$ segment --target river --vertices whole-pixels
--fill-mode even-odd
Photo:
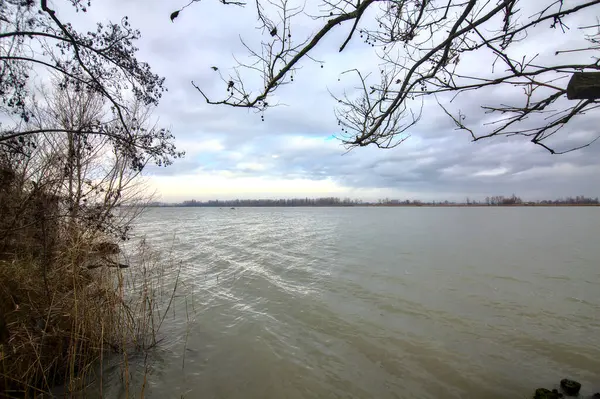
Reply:
[[[530,398],[536,387],[555,387],[562,377],[570,377],[582,382],[585,393],[600,391],[600,208],[391,208],[347,208],[152,208],[139,219],[134,233],[183,262],[182,284],[189,298],[179,297],[163,329],[165,341],[154,353],[145,393],[150,398],[468,398]],[[104,393],[117,396],[116,384],[109,383]]]

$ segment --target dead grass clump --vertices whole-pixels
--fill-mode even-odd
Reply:
[[[149,349],[159,342],[157,335],[173,299],[177,287],[178,275],[168,277],[168,290],[164,274],[174,271],[142,242],[137,251],[136,269],[127,275],[120,269],[108,266],[88,268],[91,264],[96,265],[98,256],[92,252],[85,253],[85,246],[74,246],[54,256],[53,266],[44,277],[36,260],[27,256],[0,261],[0,364],[0,395],[12,397],[49,393],[57,386],[62,386],[65,391],[73,393],[85,388],[85,384],[90,382],[100,360],[109,352],[122,354],[125,358],[132,353]]]

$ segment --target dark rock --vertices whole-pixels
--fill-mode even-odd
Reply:
[[[595,399],[600,399],[600,392],[596,393],[593,395],[593,397]]]
[[[566,394],[570,396],[574,396],[578,394],[581,388],[581,384],[579,382],[572,380],[566,379],[564,379],[560,381],[560,385],[563,390]]]
[[[536,389],[535,394],[532,399],[558,399],[562,398],[563,395],[556,390],[551,391],[547,389],[543,388],[540,388]]]

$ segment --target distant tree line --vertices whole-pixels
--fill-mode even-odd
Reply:
[[[276,207],[290,207],[313,206],[349,206],[362,204],[363,202],[359,200],[354,200],[347,198],[342,199],[335,197],[326,197],[322,198],[303,198],[281,199],[246,199],[224,200],[210,200],[205,202],[193,200],[185,201],[178,205],[189,207]]]
[[[486,205],[518,205],[523,203],[522,198],[518,197],[513,194],[513,195],[509,197],[499,196],[486,197],[485,200]]]
[[[246,199],[224,200],[212,200],[204,201],[190,200],[179,203],[151,203],[150,206],[172,206],[195,207],[307,207],[324,206],[328,207],[343,206],[524,206],[547,205],[600,205],[598,197],[594,198],[583,196],[569,197],[551,200],[524,201],[521,197],[514,195],[508,196],[487,196],[483,201],[473,200],[467,197],[465,201],[431,201],[391,199],[387,198],[374,201],[365,201],[356,199],[333,197],[311,198],[271,199]]]
[[[554,200],[556,201],[547,200],[539,201],[540,204],[562,204],[566,205],[589,204],[599,204],[599,200],[598,197],[592,198],[588,198],[584,196],[577,196],[575,197],[568,197],[564,199]]]
[[[552,200],[547,200],[531,201],[525,202],[520,197],[513,195],[509,197],[499,196],[485,197],[485,205],[492,205],[496,206],[501,205],[569,205],[596,205],[600,203],[598,197],[592,198],[581,195],[574,197],[569,197]]]

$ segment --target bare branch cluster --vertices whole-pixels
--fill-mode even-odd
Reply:
[[[47,0],[34,1],[8,0],[0,3],[0,112],[12,122],[0,124],[0,145],[13,151],[26,152],[35,142],[33,136],[41,134],[63,134],[68,133],[104,135],[113,141],[114,145],[125,151],[133,166],[140,167],[148,156],[161,165],[169,164],[172,159],[182,155],[175,150],[172,134],[165,129],[152,132],[143,131],[128,122],[132,117],[132,111],[127,106],[129,96],[145,106],[157,105],[164,91],[164,78],[152,73],[149,65],[136,59],[137,48],[134,43],[140,36],[140,32],[132,28],[126,16],[118,23],[98,23],[95,30],[86,33],[78,32],[72,25],[61,20],[59,14]],[[92,121],[77,132],[68,132],[62,127],[47,126],[43,129],[30,129],[30,122],[38,117],[32,104],[34,94],[31,82],[34,76],[48,73],[60,79],[58,90],[69,90],[97,94],[105,100],[110,110],[108,119],[119,123],[107,123],[107,119]],[[87,12],[91,4],[89,0],[68,0],[77,12]]]
[[[40,89],[41,98],[36,99],[30,112],[36,117],[28,122],[29,129],[41,132],[30,137],[28,153],[11,152],[0,146],[0,163],[3,168],[19,176],[17,180],[23,182],[20,192],[27,193],[20,204],[29,204],[28,196],[42,193],[56,203],[57,212],[52,215],[39,216],[68,222],[74,233],[109,235],[122,239],[127,239],[131,223],[141,205],[147,200],[149,195],[140,177],[144,165],[134,166],[129,154],[116,145],[111,137],[93,131],[91,127],[106,113],[105,100],[99,93],[70,90],[61,90],[54,87],[50,90]],[[157,128],[152,119],[149,107],[139,102],[128,105],[130,119],[125,121],[131,126],[130,130],[141,129],[151,131]],[[149,155],[142,160],[146,163],[152,159]],[[113,119],[112,124],[120,125],[119,121]],[[18,221],[19,212],[12,212]],[[60,130],[62,134],[48,133]],[[13,226],[4,229],[9,232]]]
[[[301,7],[292,6],[291,0],[256,0],[257,15],[264,39],[259,50],[245,46],[254,63],[238,62],[230,76],[219,74],[227,89],[227,95],[219,100],[212,99],[199,85],[193,84],[208,103],[251,108],[263,111],[270,106],[270,98],[280,86],[291,83],[301,61],[311,57],[317,44],[333,31],[343,29],[344,22],[351,23],[339,50],[344,51],[351,40],[363,40],[381,60],[379,78],[372,73],[349,69],[359,82],[354,92],[334,96],[338,103],[336,114],[341,130],[340,138],[348,147],[374,145],[383,148],[394,147],[403,141],[422,116],[423,105],[429,97],[442,108],[458,129],[468,131],[473,140],[499,136],[522,136],[554,153],[560,152],[550,147],[547,140],[575,118],[597,109],[600,100],[595,97],[572,102],[566,100],[567,82],[574,72],[599,71],[600,28],[598,24],[576,25],[581,16],[599,14],[600,0],[585,0],[574,2],[551,0],[531,2],[520,0],[354,0],[319,0],[319,15],[310,15]],[[547,32],[557,30],[571,38],[555,45],[554,54],[530,54],[523,56],[519,49]],[[466,117],[473,110],[451,110],[455,97],[476,91],[485,121],[469,124]],[[301,17],[322,21],[321,27],[306,39],[292,41],[291,30]],[[262,87],[250,90],[248,82],[241,78],[240,70],[251,70],[262,78]],[[514,92],[509,103],[499,102],[493,92],[499,87]],[[560,56],[567,53],[575,56],[565,62]],[[473,62],[485,63],[474,68]]]

